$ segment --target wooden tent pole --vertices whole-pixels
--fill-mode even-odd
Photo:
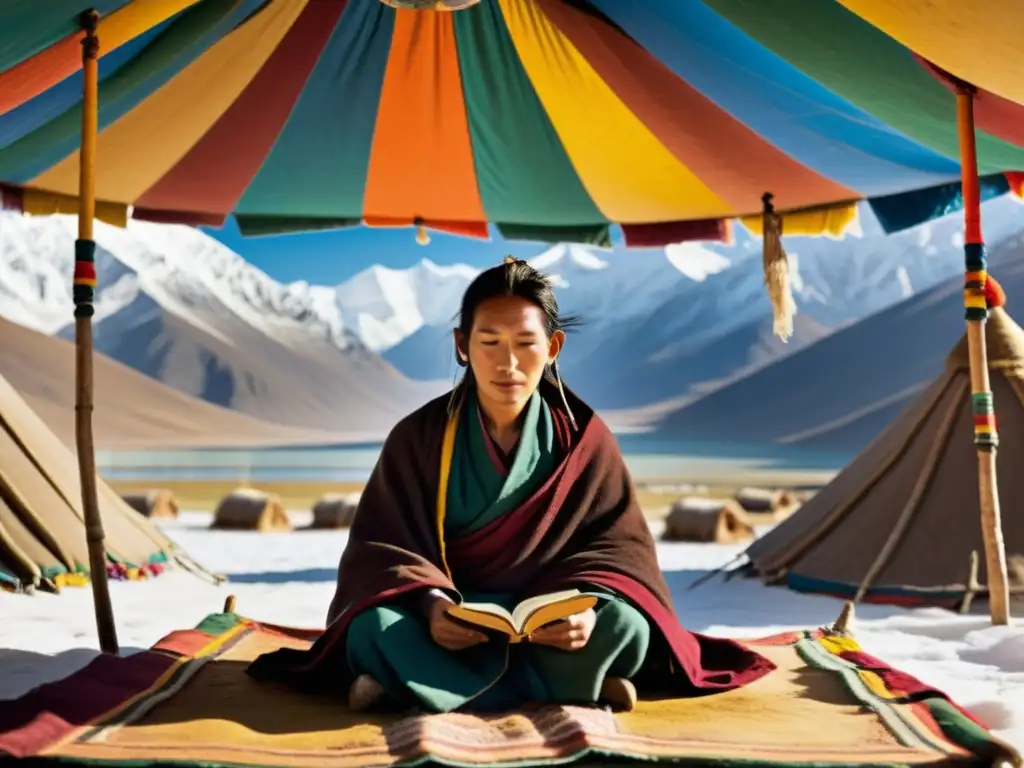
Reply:
[[[76,336],[76,442],[91,581],[100,647],[104,653],[117,654],[119,650],[108,581],[104,530],[99,507],[92,418],[93,406],[93,321],[96,279],[93,229],[95,210],[95,160],[98,126],[98,68],[99,40],[96,33],[99,17],[97,11],[91,10],[81,14],[80,23],[85,33],[82,43],[83,89],[80,158],[78,237],[75,244],[75,264],[73,289]]]
[[[980,194],[975,137],[974,106],[975,88],[965,83],[957,83],[957,111],[965,227],[965,286],[964,295],[975,433],[974,440],[977,451],[981,522],[985,553],[991,620],[994,625],[1009,624],[1009,598],[1007,564],[1001,526],[996,467],[998,439],[988,368],[985,329],[988,313],[985,291],[986,273],[986,257],[981,225]]]

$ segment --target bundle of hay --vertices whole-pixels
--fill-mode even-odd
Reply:
[[[279,497],[256,489],[240,488],[234,490],[220,501],[215,511],[211,529],[246,530],[260,532],[279,532],[292,530],[291,521]]]
[[[745,512],[769,516],[777,520],[789,515],[799,504],[793,492],[786,490],[773,490],[749,487],[743,487],[736,493],[735,500]]]
[[[137,512],[147,518],[178,518],[179,508],[172,492],[166,489],[153,489],[143,493],[138,493],[122,495],[122,499]]]
[[[755,531],[743,509],[733,500],[690,496],[681,498],[673,504],[666,518],[663,539],[670,541],[680,541],[714,543],[736,543],[754,538]]]
[[[309,529],[335,529],[351,527],[360,498],[359,493],[343,494],[330,493],[322,495],[312,508],[313,518]]]

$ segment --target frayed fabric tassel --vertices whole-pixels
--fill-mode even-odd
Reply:
[[[793,319],[797,311],[790,280],[788,259],[782,241],[782,219],[775,211],[771,201],[773,196],[769,193],[762,196],[763,206],[763,258],[764,282],[767,288],[773,311],[773,333],[786,343],[792,335],[794,327]]]

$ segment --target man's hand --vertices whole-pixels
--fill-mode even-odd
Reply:
[[[459,651],[485,642],[489,639],[486,634],[469,628],[450,618],[447,613],[447,606],[451,604],[449,600],[442,598],[436,598],[430,605],[428,611],[428,617],[431,636],[438,645],[450,651]]]
[[[592,608],[565,619],[542,627],[533,632],[529,637],[530,642],[560,649],[566,651],[576,651],[586,646],[589,640],[596,622],[596,613]]]

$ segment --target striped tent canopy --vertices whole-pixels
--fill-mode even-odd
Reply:
[[[607,243],[610,224],[621,225],[628,245],[725,238],[728,221],[739,217],[758,231],[763,193],[771,193],[789,232],[839,234],[854,216],[857,201],[868,199],[886,230],[893,231],[957,209],[960,196],[956,107],[951,75],[987,89],[978,101],[978,155],[984,198],[1008,192],[1024,164],[1024,64],[1017,43],[1024,13],[1020,0],[649,0],[485,0],[454,11],[395,9],[408,0],[5,0],[0,6],[0,174],[6,206],[36,214],[76,210],[81,108],[79,12],[92,7],[100,14],[100,109],[96,189],[99,218],[118,224],[133,218],[217,226],[233,214],[243,234],[268,234],[356,225],[425,227],[485,238],[491,223],[508,239]]]

